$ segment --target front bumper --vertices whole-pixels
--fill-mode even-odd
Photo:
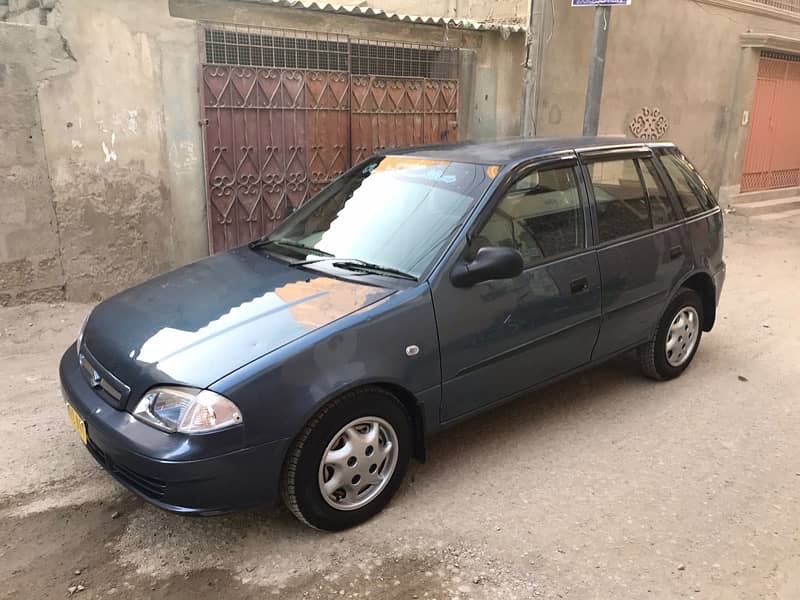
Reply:
[[[60,363],[60,377],[64,398],[86,423],[88,438],[87,448],[94,458],[121,484],[147,501],[163,509],[176,513],[210,515],[275,501],[278,496],[278,486],[284,454],[290,440],[283,440],[209,456],[210,441],[215,434],[192,436],[165,433],[136,420],[130,413],[113,408],[102,399],[87,382],[80,371],[74,346],[65,351]]]

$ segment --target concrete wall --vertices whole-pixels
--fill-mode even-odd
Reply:
[[[629,124],[642,107],[658,107],[670,123],[665,139],[676,142],[694,161],[715,189],[738,184],[738,167],[746,134],[742,135],[742,111],[750,106],[740,103],[754,85],[757,53],[752,49],[742,49],[740,35],[749,30],[798,35],[798,22],[725,8],[725,2],[704,3],[686,0],[654,1],[635,1],[631,6],[613,8],[600,121],[600,133],[631,135]],[[569,7],[569,0],[554,0],[555,14],[547,11],[542,80],[537,133],[541,135],[579,134],[581,130],[592,33],[593,10]]]
[[[165,0],[140,0],[136,2],[108,2],[104,0],[60,0],[47,20],[65,39],[75,60],[75,68],[63,76],[49,79],[39,89],[43,136],[61,235],[63,262],[69,298],[98,298],[207,253],[197,88],[197,43],[195,23],[170,18]]]
[[[0,164],[0,175],[29,163],[36,174],[26,176],[39,186],[35,192],[50,212],[26,198],[18,203],[39,220],[30,224],[30,231],[47,250],[58,249],[59,286],[66,284],[67,299],[98,299],[167,269],[208,254],[197,82],[197,24],[170,17],[166,0],[141,0],[137,2],[107,2],[103,0],[29,0],[21,12],[13,4],[5,19],[28,25],[0,23],[0,40],[7,39],[16,71],[27,75],[13,80],[16,102],[7,112],[13,125],[24,122],[31,132],[28,144]],[[24,256],[32,264],[50,265],[31,255],[33,242],[21,235],[6,239],[0,262]],[[55,279],[20,266],[31,285],[49,287]],[[42,74],[40,70],[54,61],[70,66]],[[45,228],[40,221],[49,217],[59,230]],[[0,59],[7,63],[5,50]]]
[[[0,124],[0,181],[5,185],[0,204],[0,303],[63,297],[82,299],[100,298],[157,273],[206,255],[208,246],[198,91],[199,20],[348,34],[360,38],[452,44],[461,48],[460,137],[480,139],[518,135],[524,36],[436,27],[269,6],[254,0],[16,0],[0,12],[0,101],[6,110]],[[603,134],[629,134],[628,124],[642,107],[660,108],[670,124],[666,137],[675,141],[693,158],[714,187],[735,188],[747,133],[741,114],[750,107],[759,50],[743,46],[740,35],[747,31],[799,36],[800,18],[769,16],[743,7],[737,0],[641,1],[613,10],[600,128]],[[546,1],[542,82],[538,114],[538,135],[575,135],[581,128],[592,24],[592,9],[571,9],[568,0]],[[468,0],[380,0],[380,8],[408,13],[451,15],[462,18],[523,20],[528,2],[507,0],[491,3]]]
[[[460,116],[459,135],[461,139],[506,137],[519,135],[521,88],[521,64],[524,51],[524,35],[518,33],[505,36],[495,31],[466,31],[433,26],[404,24],[373,18],[362,18],[310,10],[279,8],[260,4],[258,0],[221,2],[214,0],[170,0],[170,13],[181,18],[231,23],[260,27],[280,28],[345,34],[366,39],[395,40],[404,42],[439,43],[446,42],[466,50],[467,58],[462,52],[460,99]]]
[[[522,84],[522,70],[521,66],[524,56],[524,35],[519,34],[505,40],[497,33],[485,36],[481,49],[478,53],[474,88],[465,90],[472,100],[472,110],[462,135],[462,139],[493,139],[520,135]]]
[[[45,301],[61,299],[64,294],[64,279],[58,241],[58,226],[52,200],[53,191],[50,185],[36,93],[38,86],[43,85],[48,78],[68,72],[74,68],[74,63],[63,47],[63,41],[57,32],[40,27],[28,27],[21,25],[0,25],[0,106],[2,110],[0,121],[0,223],[0,305],[31,301]]]
[[[0,122],[0,134],[8,141],[0,150],[0,178],[8,192],[0,200],[0,303],[11,303],[33,298],[99,299],[160,272],[208,254],[202,138],[198,97],[199,19],[266,27],[338,32],[369,39],[449,43],[463,48],[464,82],[460,96],[461,138],[517,135],[519,125],[520,65],[524,36],[393,23],[379,20],[271,7],[249,2],[196,0],[15,0],[0,15],[0,99],[7,115]]]

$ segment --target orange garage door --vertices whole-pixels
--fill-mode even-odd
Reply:
[[[750,130],[744,160],[741,186],[742,192],[794,186],[800,186],[800,56],[784,55],[765,51],[760,60],[757,84],[751,114]]]

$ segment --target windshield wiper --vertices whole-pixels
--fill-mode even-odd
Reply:
[[[370,273],[384,274],[395,277],[414,281],[418,281],[417,277],[404,271],[389,267],[357,259],[338,258],[333,256],[328,258],[324,258],[292,263],[292,266],[299,267],[334,260],[334,266],[342,269]]]
[[[417,277],[409,273],[397,269],[363,261],[358,259],[354,260],[350,259],[342,259],[332,263],[336,267],[353,271],[358,271],[370,273],[383,274],[407,280],[418,281]]]
[[[273,240],[268,238],[249,243],[249,248],[255,249],[270,245],[276,245],[294,248],[324,257],[324,258],[301,261],[295,261],[290,263],[292,267],[300,267],[326,261],[334,260],[333,266],[347,270],[381,274],[414,281],[418,281],[417,277],[401,270],[372,263],[358,259],[348,259],[338,258],[334,254],[292,240],[278,239]]]
[[[327,252],[302,243],[284,239],[267,239],[258,240],[249,244],[250,249],[255,249],[271,245],[277,245],[302,250],[311,254],[328,257],[335,257],[332,253]]]

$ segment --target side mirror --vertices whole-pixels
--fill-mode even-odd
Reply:
[[[484,247],[479,249],[474,260],[470,262],[465,261],[457,265],[451,273],[451,283],[457,287],[469,287],[481,282],[490,280],[509,279],[519,276],[523,271],[523,260],[521,254],[513,248],[501,247]]]

